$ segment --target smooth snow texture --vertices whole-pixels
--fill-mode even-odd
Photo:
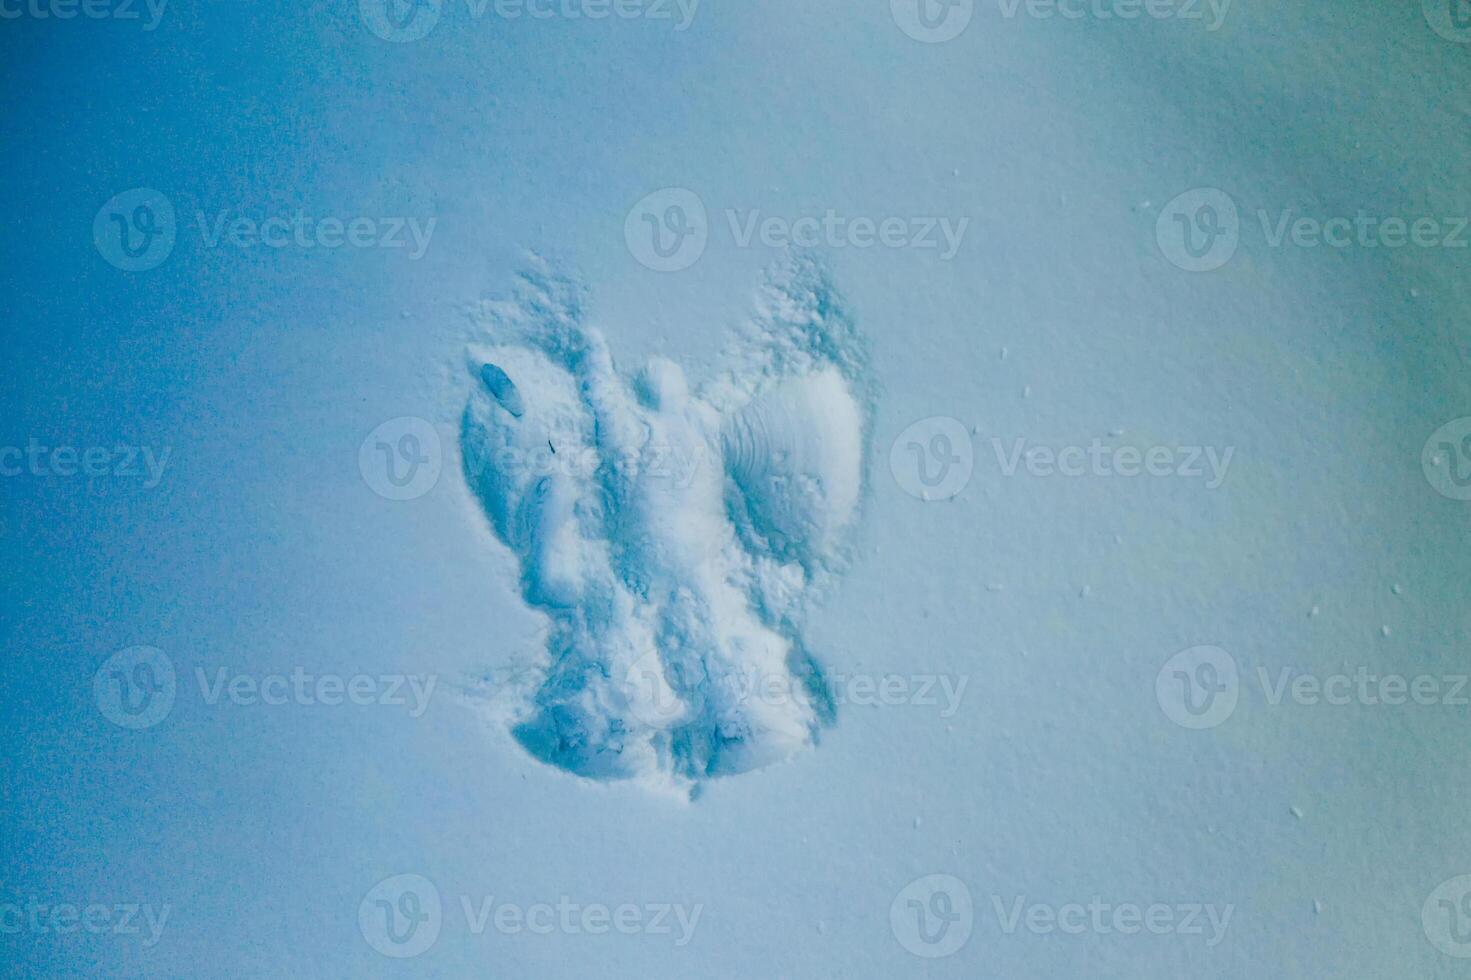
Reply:
[[[684,786],[702,778],[744,772],[788,757],[813,742],[817,728],[833,714],[817,667],[800,636],[801,611],[841,563],[843,534],[854,522],[861,498],[867,386],[861,351],[821,272],[809,263],[793,263],[767,284],[760,313],[734,345],[725,371],[695,392],[678,364],[658,357],[630,381],[618,372],[601,333],[585,324],[577,291],[568,281],[541,272],[525,276],[521,297],[480,310],[488,341],[471,349],[471,370],[479,382],[462,417],[466,479],[497,534],[520,557],[523,597],[550,617],[549,662],[530,701],[512,717],[516,738],[538,758],[584,776],[602,779],[636,777]]]

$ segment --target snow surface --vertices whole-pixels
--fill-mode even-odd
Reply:
[[[5,444],[171,449],[164,478],[4,477],[0,902],[170,904],[163,934],[0,932],[0,959],[19,976],[609,977],[1458,977],[1446,914],[1471,874],[1466,706],[1272,702],[1280,672],[1450,677],[1467,672],[1468,502],[1437,492],[1421,462],[1438,431],[1471,413],[1471,279],[1464,249],[1274,246],[1277,216],[1456,216],[1471,212],[1471,50],[1428,27],[1421,3],[1234,0],[1214,32],[1204,20],[1008,15],[978,2],[963,34],[926,44],[903,29],[888,0],[702,2],[686,31],[672,21],[477,17],[447,2],[421,40],[393,44],[372,35],[355,4],[188,4],[173,0],[159,24],[25,18],[4,23]],[[758,496],[756,512],[727,514],[738,549],[777,568],[827,553],[826,520],[847,555],[797,629],[743,584],[731,605],[748,629],[802,643],[833,695],[819,743],[694,793],[652,792],[647,779],[590,779],[514,735],[550,703],[544,677],[589,565],[567,555],[606,548],[612,574],[628,590],[650,566],[613,563],[628,534],[581,534],[580,499],[550,484],[538,510],[475,491],[461,452],[467,408],[573,423],[568,445],[590,449],[594,401],[619,399],[639,425],[684,426],[663,404],[706,402],[728,421],[688,437],[744,482],[765,470],[745,447],[781,438],[811,449],[795,420],[834,400],[775,380],[825,370],[791,370],[766,344],[746,344],[752,367],[724,359],[746,326],[771,322],[766,275],[788,250],[742,236],[752,217],[970,220],[951,260],[939,248],[817,247],[815,259],[863,344],[867,375],[836,364],[867,426],[857,513]],[[210,246],[201,234],[221,214],[438,219],[421,260],[404,249]],[[1216,489],[1205,478],[1011,474],[1003,466],[1016,439],[1053,449],[1107,446],[1236,450]],[[604,338],[595,399],[562,348],[487,333],[486,304],[512,303],[529,268],[577,285],[577,326]],[[240,704],[200,693],[220,668],[259,677],[434,674],[429,705]],[[165,193],[180,217],[167,263],[126,274],[100,257],[91,236],[98,209],[134,187]],[[177,697],[167,717],[145,731],[111,723],[94,700],[94,676],[119,651],[147,646],[173,663]],[[631,253],[624,233],[636,203],[681,186],[704,202],[709,227],[693,265],[660,273]],[[1196,189],[1219,189],[1239,208],[1239,243],[1221,267],[1181,269],[1160,246],[1161,213]],[[413,500],[379,493],[359,468],[364,439],[391,419],[421,419],[420,446],[439,445],[437,481]],[[893,443],[919,422],[948,442],[903,438],[961,459],[970,478],[926,500],[895,478]],[[1089,905],[1199,906],[1198,932],[1093,926]],[[1234,662],[1238,698],[1213,727],[1181,725],[1180,674],[1221,684]],[[667,906],[664,931],[564,926],[557,906]],[[385,913],[439,915],[417,956],[385,956],[369,939]],[[653,487],[586,477],[628,495],[638,529],[691,516],[652,513]],[[1080,905],[1082,933],[1026,925]],[[657,545],[673,552],[709,539],[661,527]],[[550,933],[525,927],[532,906],[549,905]],[[726,371],[753,389],[715,398]]]

